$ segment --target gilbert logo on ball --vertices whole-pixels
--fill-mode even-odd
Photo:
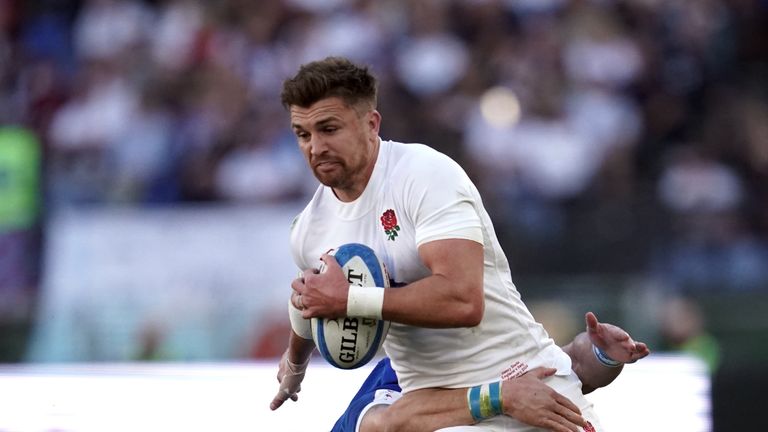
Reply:
[[[389,321],[357,317],[346,317],[334,319],[311,318],[312,336],[322,356],[329,364],[342,369],[353,369],[365,365],[373,358],[383,342],[390,326]],[[349,243],[341,246],[330,253],[338,262],[351,285],[381,289],[389,287],[389,279],[385,267],[370,247],[357,243]],[[324,271],[324,265],[319,270]]]

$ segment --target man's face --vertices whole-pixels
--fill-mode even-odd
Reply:
[[[363,189],[368,179],[366,171],[375,156],[375,151],[378,135],[380,116],[378,112],[370,109],[364,110],[347,106],[341,98],[331,97],[319,101],[307,108],[291,106],[290,113],[292,129],[297,137],[300,149],[317,179],[324,185],[334,188],[337,192],[358,189],[361,182]]]

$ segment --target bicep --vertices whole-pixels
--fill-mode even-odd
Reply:
[[[473,240],[459,239],[444,239],[423,243],[418,249],[421,260],[434,276],[443,277],[452,282],[449,286],[454,286],[470,295],[482,297],[483,275],[483,245]]]
[[[478,325],[482,319],[484,311],[483,280],[483,249],[481,244],[469,240],[457,239],[445,239],[425,243],[418,248],[420,258],[432,274],[402,287],[386,289],[383,307],[383,317],[387,320],[420,327],[439,328],[470,327]]]

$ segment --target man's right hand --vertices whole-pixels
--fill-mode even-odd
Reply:
[[[304,271],[301,277],[293,280],[291,286],[296,295],[292,297],[292,302],[302,313],[303,318],[325,318],[332,319],[346,316],[349,283],[335,257],[326,253],[321,256],[322,264],[321,269],[308,269]]]
[[[298,393],[301,389],[301,383],[304,378],[306,369],[309,362],[309,358],[304,364],[296,364],[291,362],[288,358],[288,351],[286,351],[281,358],[278,371],[277,378],[280,385],[277,395],[273,399],[270,405],[270,410],[275,410],[281,406],[286,400],[290,399],[294,401],[298,401]]]
[[[645,343],[634,341],[628,333],[621,328],[611,324],[599,322],[594,313],[588,312],[585,317],[587,333],[592,344],[604,351],[610,358],[621,363],[632,363],[649,355],[650,351]]]
[[[580,427],[584,427],[588,425],[581,415],[579,408],[566,398],[544,383],[543,379],[553,375],[557,369],[540,367],[531,370],[521,376],[504,381],[502,387],[502,396],[504,413],[526,424],[557,432],[578,432]]]

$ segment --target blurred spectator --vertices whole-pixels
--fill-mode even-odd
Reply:
[[[40,199],[39,194],[41,151],[38,139],[31,131],[18,127],[0,127],[0,299],[0,321],[4,322],[11,319],[26,319],[32,310],[37,278],[37,230],[39,222]]]
[[[469,54],[467,45],[452,32],[449,20],[449,10],[439,1],[430,0],[412,4],[408,32],[398,41],[394,51],[394,64],[397,78],[411,94],[424,98],[451,90],[463,77],[468,66]]]
[[[563,50],[565,72],[571,81],[578,83],[585,83],[618,89],[625,89],[638,79],[644,67],[642,55],[636,42],[630,37],[626,28],[621,24],[620,17],[609,9],[590,2],[582,2],[572,8],[569,19],[568,38]]]
[[[103,202],[107,199],[112,172],[109,166],[109,150],[120,137],[132,131],[133,125],[130,121],[134,116],[137,105],[137,96],[116,65],[107,61],[93,61],[87,64],[87,73],[83,76],[77,93],[57,111],[52,120],[49,135],[51,151],[50,158],[50,179],[51,195],[54,203],[70,203]]]
[[[751,230],[744,215],[743,208],[745,193],[742,179],[732,169],[692,147],[684,146],[672,155],[660,179],[658,193],[662,202],[672,213],[674,229],[667,248],[658,256],[657,267],[674,288],[687,291],[760,290],[768,286],[768,244]]]
[[[193,0],[170,0],[164,2],[157,14],[158,18],[154,31],[149,33],[152,59],[160,70],[168,70],[176,73],[181,72],[193,62],[196,45],[203,31],[204,21],[204,11],[201,3]]]
[[[315,183],[305,173],[303,157],[294,149],[295,137],[279,127],[282,117],[255,116],[251,124],[241,126],[242,136],[233,136],[231,145],[223,156],[216,169],[214,184],[217,197],[238,202],[272,203],[299,198],[314,189]]]
[[[0,0],[0,316],[13,319],[30,311],[38,278],[41,212],[72,206],[142,206],[199,203],[299,206],[317,185],[304,168],[279,97],[281,83],[302,62],[339,54],[370,65],[380,78],[379,109],[387,119],[381,137],[428,143],[462,163],[481,191],[516,274],[522,279],[543,275],[539,286],[554,286],[552,276],[582,274],[600,279],[593,297],[577,284],[550,290],[563,299],[574,296],[605,301],[622,284],[603,280],[607,273],[622,281],[656,276],[670,292],[692,298],[667,302],[660,332],[669,347],[699,354],[715,369],[719,344],[708,335],[707,317],[696,309],[696,296],[767,293],[768,281],[768,4],[764,1],[688,0],[428,0],[419,2],[360,0],[115,0],[41,1]],[[150,322],[139,326],[137,359],[179,358],[168,344],[174,340],[173,328]],[[235,355],[273,355],[281,350],[270,334],[285,332],[285,321],[273,320],[274,327]],[[110,358],[93,332],[99,321],[82,316],[83,349],[93,359]],[[572,318],[558,308],[543,307],[556,337]],[[236,325],[227,314],[220,322]]]
[[[659,194],[662,203],[678,214],[715,213],[738,209],[742,202],[744,193],[741,180],[733,170],[721,163],[707,156],[692,146],[683,146],[670,154],[668,164],[662,173],[659,184]]]
[[[152,10],[147,8],[141,2],[128,0],[86,0],[75,23],[74,32],[75,47],[81,60],[112,60],[117,59],[134,49],[146,39],[153,27],[153,22]]]
[[[178,199],[178,192],[173,188],[175,184],[168,174],[173,169],[174,163],[173,146],[174,118],[168,107],[161,89],[150,87],[143,94],[135,109],[126,117],[131,127],[120,132],[106,149],[112,180],[110,185],[109,200],[117,202],[160,202]]]
[[[54,211],[63,206],[139,206],[198,202],[266,204],[300,202],[317,185],[304,169],[279,98],[281,83],[300,63],[330,55],[344,55],[369,64],[380,78],[379,109],[388,119],[381,136],[427,143],[460,161],[481,190],[517,274],[604,273],[641,275],[650,268],[676,290],[693,293],[768,291],[768,89],[765,66],[768,61],[768,5],[763,1],[692,0],[669,2],[654,0],[430,0],[421,2],[360,0],[221,1],[183,0],[83,0],[79,2],[0,0],[0,125],[4,132],[25,130],[35,136],[43,167],[44,207]],[[16,268],[26,246],[4,246],[0,269]]]
[[[720,347],[716,338],[708,332],[704,317],[699,307],[693,299],[682,297],[673,297],[665,300],[661,313],[661,330],[664,345],[662,349],[670,351],[686,353],[702,360],[707,366],[710,374],[715,374],[720,363]]]
[[[164,326],[157,322],[150,321],[143,324],[138,333],[137,351],[131,360],[138,361],[168,361],[172,360],[171,355],[167,352],[165,344],[166,330]]]

